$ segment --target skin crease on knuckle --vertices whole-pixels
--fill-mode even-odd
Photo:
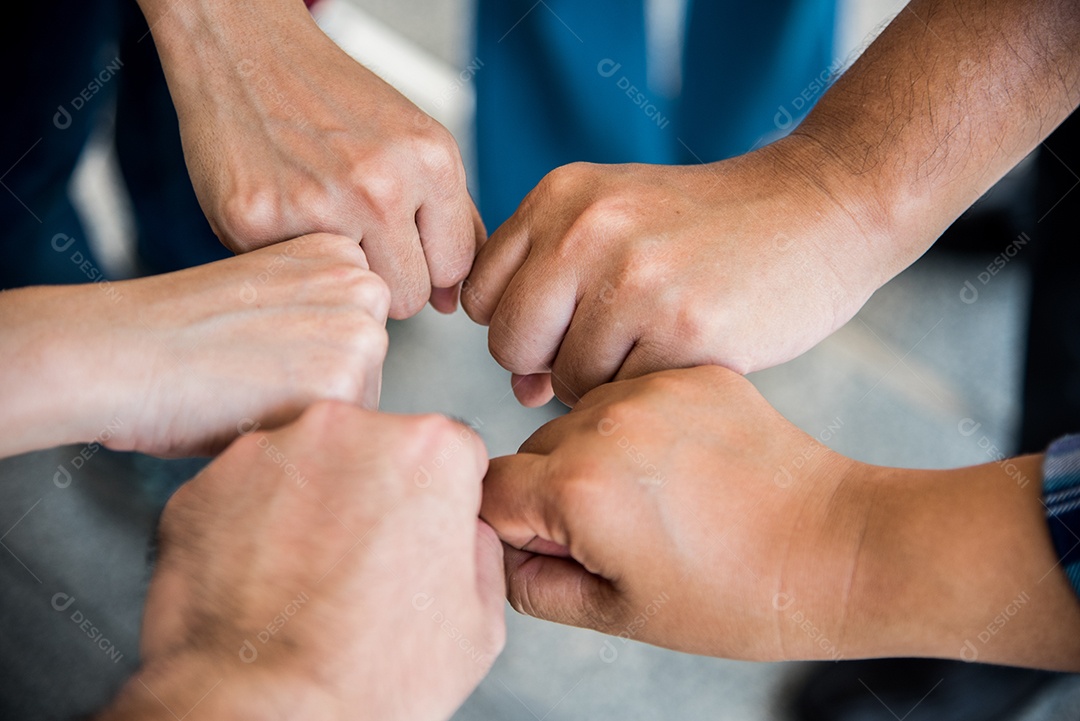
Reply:
[[[401,176],[398,164],[394,158],[387,158],[376,164],[366,164],[355,172],[353,181],[356,195],[360,198],[370,218],[378,224],[385,224],[407,212],[413,212],[416,208],[407,208],[411,201],[406,190],[409,181]]]
[[[414,143],[415,150],[420,166],[430,178],[430,182],[437,187],[449,185],[451,190],[456,190],[464,185],[464,169],[455,139],[445,128],[439,125],[436,130],[421,134]]]
[[[378,377],[389,348],[389,336],[384,326],[362,311],[351,315],[355,317],[346,330],[349,340],[345,347],[346,359],[342,364],[352,369],[359,381],[358,391],[362,392],[368,383],[378,383]]]
[[[538,371],[542,363],[529,363],[529,357],[536,358],[535,354],[522,347],[521,336],[513,331],[512,326],[500,317],[500,313],[506,315],[506,310],[501,306],[496,311],[492,319],[488,335],[488,349],[491,356],[501,367],[514,373],[524,374]]]
[[[557,199],[578,194],[583,186],[588,187],[593,177],[599,174],[599,166],[590,163],[577,162],[559,167],[547,174],[542,180],[537,189],[539,194],[546,199]]]
[[[348,305],[363,309],[367,314],[381,322],[385,321],[391,302],[390,291],[384,282],[373,273],[355,266],[338,267],[336,273],[341,277],[335,278],[334,286],[340,289],[343,294]]]
[[[218,214],[229,246],[240,252],[251,251],[272,242],[276,234],[282,210],[274,193],[263,188],[240,192],[236,192],[226,197]]]
[[[333,399],[321,399],[314,402],[306,408],[295,425],[297,432],[304,438],[314,443],[314,448],[325,448],[343,442],[352,435],[351,431],[363,425],[367,415],[349,402]]]

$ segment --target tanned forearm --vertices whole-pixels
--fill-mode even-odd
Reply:
[[[791,139],[813,146],[826,183],[839,190],[840,201],[866,225],[866,272],[880,274],[874,280],[879,286],[920,256],[946,227],[1027,154],[1080,104],[1080,6],[1073,0],[913,0],[824,97]]]
[[[867,477],[859,481],[871,498],[860,552],[855,565],[843,641],[845,654],[852,657],[887,655],[929,656],[1080,672],[1080,603],[1061,568],[1051,541],[1041,497],[1041,456],[1031,456],[943,472],[867,467]]]

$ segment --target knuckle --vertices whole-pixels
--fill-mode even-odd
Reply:
[[[440,414],[431,413],[413,417],[410,421],[408,431],[409,442],[406,449],[416,462],[423,463],[436,456],[443,449],[452,444],[461,432],[462,426],[454,421]]]
[[[650,293],[655,289],[664,287],[667,270],[664,265],[656,260],[655,246],[649,241],[633,239],[623,243],[623,251],[615,267],[616,274],[612,281],[612,287],[617,291],[625,290],[631,293]]]
[[[638,219],[638,212],[628,200],[615,196],[602,196],[592,200],[580,211],[567,230],[556,242],[553,251],[560,262],[579,263],[582,251],[604,245],[611,245],[629,235],[628,231]]]
[[[297,423],[300,430],[308,432],[316,438],[327,438],[332,430],[344,428],[351,421],[355,419],[359,411],[356,407],[347,402],[336,399],[320,399],[309,405],[300,417]]]
[[[547,174],[542,180],[539,186],[543,192],[558,196],[577,192],[582,184],[588,182],[592,175],[594,167],[592,163],[576,162],[558,167]]]
[[[519,337],[506,322],[501,320],[497,315],[491,322],[488,337],[488,346],[490,355],[501,367],[513,373],[525,374],[531,372],[527,365],[524,350]]]
[[[326,186],[310,183],[294,191],[290,204],[297,209],[307,218],[324,227],[332,223],[332,220],[340,209],[333,193]]]
[[[713,339],[713,327],[716,322],[717,310],[697,301],[678,289],[666,288],[659,291],[658,303],[662,309],[661,313],[675,348],[679,348],[683,356],[696,356],[708,350]]]
[[[224,233],[232,239],[248,243],[266,241],[272,238],[281,214],[277,199],[272,193],[260,190],[233,193],[223,202],[219,215],[219,222]]]
[[[566,468],[560,473],[561,481],[553,491],[557,508],[580,510],[586,516],[591,514],[590,509],[605,508],[604,501],[608,488],[607,480],[609,473],[600,460],[593,458],[578,458],[571,467]],[[589,523],[588,518],[582,518],[583,523]]]
[[[596,408],[595,413],[602,416],[605,420],[609,421],[612,427],[631,427],[641,420],[640,404],[631,399],[618,398],[604,403]]]
[[[395,288],[391,293],[391,299],[389,307],[389,316],[397,319],[402,319],[412,317],[421,311],[430,296],[430,291],[428,286],[420,288],[411,283],[406,287]]]
[[[463,178],[463,167],[456,142],[451,134],[444,127],[440,127],[419,137],[415,143],[414,151],[421,166],[426,170],[436,175],[436,180],[456,179]]]
[[[385,220],[401,211],[408,198],[406,182],[396,170],[393,164],[379,164],[373,167],[365,166],[364,171],[355,173],[354,182],[358,194],[367,206],[370,213],[379,220]]]
[[[707,338],[710,324],[708,314],[703,313],[701,309],[691,302],[682,302],[677,305],[675,316],[675,331],[678,336],[683,339],[693,347],[699,347]]]
[[[384,281],[372,272],[358,269],[358,272],[347,281],[347,289],[350,301],[355,305],[363,309],[372,317],[381,322],[385,320],[391,301],[390,290]]]
[[[324,397],[346,402],[350,402],[360,397],[363,389],[363,383],[358,371],[350,367],[340,366],[328,376],[323,393]]]
[[[336,291],[340,294],[344,294],[343,302],[349,302],[354,300],[356,293],[356,288],[363,283],[368,272],[356,265],[334,262],[321,269],[314,280],[321,281],[322,287]]]
[[[380,359],[385,358],[389,348],[389,336],[387,331],[381,323],[375,323],[369,318],[365,318],[358,323],[354,334],[356,346],[356,353],[362,358],[376,357]]]
[[[616,195],[603,194],[591,201],[579,217],[590,228],[615,229],[624,228],[632,225],[641,217],[641,209],[632,199],[620,194]]]
[[[655,372],[641,378],[636,382],[640,383],[643,391],[661,397],[683,397],[687,391],[694,393],[693,384],[688,388],[685,379],[679,372]],[[627,422],[633,424],[649,424],[649,420],[638,404],[629,404],[618,412],[627,418]]]

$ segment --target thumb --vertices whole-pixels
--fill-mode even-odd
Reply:
[[[511,385],[514,395],[523,406],[533,408],[545,405],[555,396],[550,373],[536,373],[527,375],[512,374]]]
[[[557,487],[549,477],[548,457],[536,454],[520,453],[491,460],[484,481],[480,516],[492,527],[502,541],[517,548],[526,548],[538,538],[564,546],[569,545],[568,535],[562,523],[562,511],[553,495]]]
[[[610,581],[589,572],[582,566],[571,559],[540,555],[518,550],[510,546],[504,546],[507,598],[517,612],[548,621],[610,633],[621,626],[624,613],[622,599]]]

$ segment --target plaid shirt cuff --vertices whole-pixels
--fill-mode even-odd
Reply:
[[[1080,597],[1080,435],[1071,435],[1052,443],[1046,453],[1043,465],[1043,500],[1046,507],[1050,533],[1062,566],[1076,592]]]

